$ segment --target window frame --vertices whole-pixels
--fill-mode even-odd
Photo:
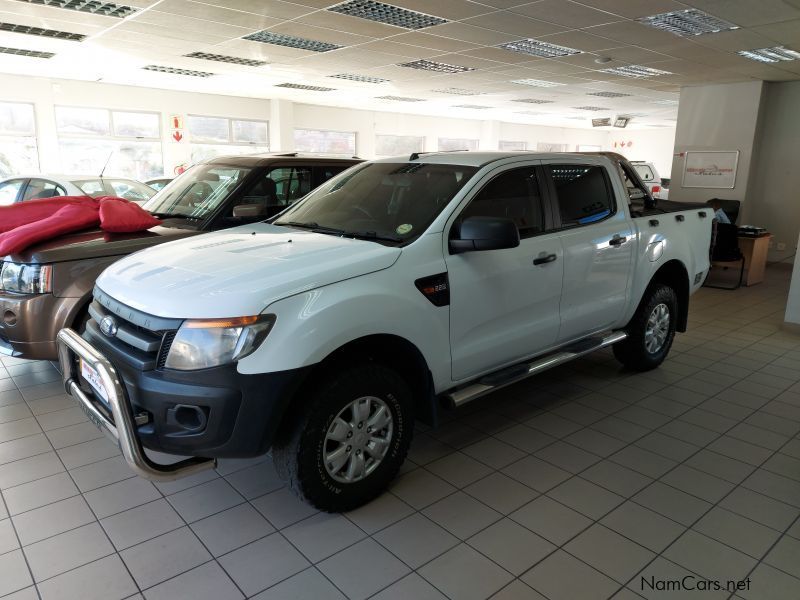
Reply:
[[[615,189],[607,167],[599,162],[580,160],[573,161],[555,160],[549,160],[542,165],[548,192],[548,196],[553,218],[554,231],[564,231],[587,227],[601,223],[613,218],[618,214],[620,209]],[[596,167],[601,169],[606,189],[611,198],[612,204],[610,212],[604,218],[584,224],[574,223],[565,225],[562,221],[557,188],[548,168],[554,166]]]

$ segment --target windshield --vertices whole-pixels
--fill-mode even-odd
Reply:
[[[195,166],[178,177],[166,186],[144,205],[145,209],[158,216],[165,217],[185,217],[203,219],[216,210],[251,172],[250,168],[206,164]]]
[[[643,164],[635,164],[633,165],[640,177],[644,182],[651,182],[655,180],[654,172],[649,165]]]
[[[422,234],[437,216],[478,169],[474,167],[455,165],[406,163],[379,163],[366,164],[337,177],[313,191],[300,202],[280,215],[275,224],[317,229],[325,233],[406,242]]]

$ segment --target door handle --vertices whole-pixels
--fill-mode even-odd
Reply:
[[[557,258],[557,254],[547,254],[549,255],[538,257],[533,260],[533,265],[540,265],[549,263],[554,262]]]
[[[609,245],[614,246],[619,246],[623,244],[627,241],[627,237],[623,236],[616,235],[609,241]]]

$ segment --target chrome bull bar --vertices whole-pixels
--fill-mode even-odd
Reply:
[[[216,467],[216,459],[197,457],[191,457],[172,464],[157,464],[146,455],[140,440],[136,434],[136,422],[131,406],[116,370],[108,360],[72,329],[66,328],[58,332],[57,340],[60,366],[66,391],[74,398],[92,423],[108,437],[117,444],[130,468],[139,476],[154,481],[171,481]],[[113,423],[97,405],[96,401],[91,398],[81,389],[78,378],[74,373],[75,362],[72,357],[73,354],[93,368],[98,373],[108,397],[108,401]]]

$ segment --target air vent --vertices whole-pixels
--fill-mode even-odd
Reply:
[[[105,16],[120,18],[124,18],[136,12],[139,9],[129,6],[101,2],[94,0],[18,0],[29,4],[40,5],[64,9]]]
[[[446,23],[446,19],[371,0],[350,0],[350,1],[328,8],[329,11],[413,30],[417,30]]]
[[[316,52],[326,52],[342,48],[343,46],[335,44],[275,33],[264,30],[242,37],[246,40],[304,50]]]
[[[454,95],[467,96],[480,95],[481,92],[466,89],[456,88],[449,88],[435,89],[430,91],[440,93]]]
[[[594,127],[604,127],[611,126],[611,119],[609,118],[597,118],[591,120],[593,128]]]
[[[397,96],[391,95],[385,95],[383,96],[376,97],[376,99],[393,101],[404,102],[419,102],[424,101],[424,99],[418,98]]]
[[[293,89],[301,90],[322,92],[335,91],[335,88],[292,83],[284,83],[280,84],[276,84],[274,87],[286,88]]]
[[[559,86],[564,84],[542,80],[534,79],[520,79],[511,81],[511,83],[535,87],[554,87]]]
[[[187,76],[207,78],[214,75],[214,73],[179,68],[156,65],[149,65],[142,67],[145,70],[162,73],[173,74]]]
[[[800,59],[800,52],[789,49],[782,46],[777,47],[738,51],[737,54],[743,57],[756,61],[764,63],[775,63]]]
[[[476,110],[482,110],[491,108],[491,106],[481,105],[466,104],[463,104],[459,105],[454,105],[453,108],[458,108]]]
[[[628,97],[632,96],[631,94],[615,92],[607,91],[600,91],[598,92],[593,92],[587,93],[587,95],[599,97],[611,98]]]
[[[410,68],[419,70],[423,70],[444,73],[457,73],[469,71],[474,71],[475,69],[471,67],[467,67],[432,61],[422,59],[420,60],[399,64],[398,66]]]
[[[257,67],[267,65],[269,62],[250,59],[221,55],[198,52],[194,52],[183,56],[189,58],[193,58],[203,60],[213,61],[232,64]]]
[[[580,50],[540,41],[533,39],[523,39],[498,45],[497,47],[508,50],[529,55],[546,58],[560,57],[581,54]]]
[[[0,22],[0,31],[5,31],[22,34],[43,37],[62,39],[72,41],[83,41],[86,37],[85,35],[55,30],[27,26],[8,23]]]
[[[602,72],[626,77],[637,78],[644,78],[665,75],[670,75],[674,73],[639,65],[627,65],[623,66],[599,70]]]
[[[642,24],[685,37],[716,33],[739,29],[739,26],[694,8],[669,12],[636,19]]]
[[[595,112],[599,112],[609,110],[605,107],[593,106],[580,106],[576,107],[573,107],[574,109]]]
[[[368,83],[372,83],[376,84],[391,81],[388,79],[348,73],[339,74],[331,75],[328,77],[352,81]]]
[[[39,51],[5,47],[0,47],[0,53],[27,57],[47,59],[51,58],[56,55],[54,53]]]
[[[521,99],[514,99],[511,101],[515,102],[533,104],[546,104],[555,102],[552,100],[529,98],[525,98]]]

